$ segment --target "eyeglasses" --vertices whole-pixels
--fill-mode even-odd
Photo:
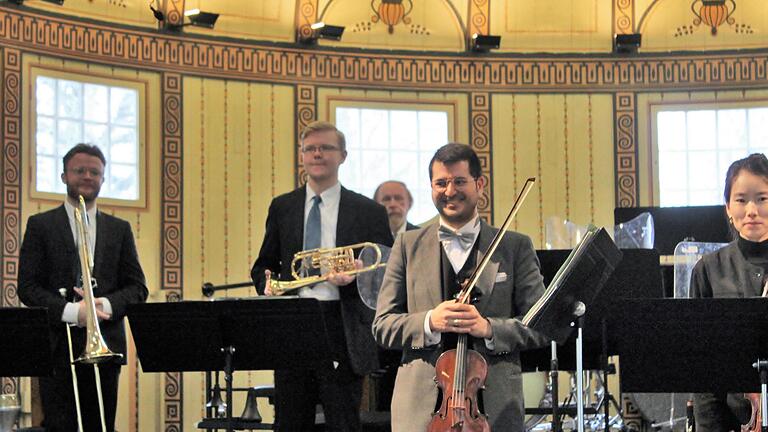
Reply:
[[[455,189],[462,189],[468,185],[470,181],[470,179],[463,177],[455,177],[457,178],[438,179],[432,180],[432,188],[436,191],[441,192],[445,191],[450,183],[453,183]]]
[[[312,145],[306,146],[302,148],[302,152],[311,154],[317,152],[315,151],[320,151],[320,153],[328,153],[334,151],[340,151],[340,148],[334,146],[329,144],[323,144],[318,146]]]
[[[340,148],[337,147],[330,144],[323,144],[318,146],[314,145],[311,145],[303,147],[302,150],[305,153],[314,153],[318,151],[321,153],[328,153],[334,151],[340,151]]]
[[[87,173],[94,177],[100,177],[104,174],[101,170],[94,168],[77,167],[77,168],[68,169],[67,171],[76,175],[80,177],[84,176]]]

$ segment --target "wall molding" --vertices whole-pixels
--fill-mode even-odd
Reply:
[[[469,114],[470,122],[469,133],[470,131],[469,144],[478,156],[485,179],[486,185],[478,202],[478,212],[481,218],[487,223],[493,225],[494,220],[493,207],[493,175],[491,129],[491,94],[486,92],[474,92],[470,94],[470,103]]]
[[[15,48],[1,48],[3,84],[1,91],[3,108],[0,112],[0,121],[2,125],[2,154],[0,158],[3,170],[0,188],[2,195],[2,208],[3,220],[2,227],[2,287],[0,287],[0,307],[11,307],[20,305],[17,290],[18,267],[21,238],[21,128],[22,121],[21,100],[22,83],[21,64],[21,52]],[[19,379],[12,377],[2,377],[2,393],[18,393]]]
[[[249,81],[338,87],[397,88],[443,91],[457,89],[497,92],[592,92],[681,90],[762,87],[768,86],[768,49],[732,52],[663,54],[626,57],[586,54],[535,56],[507,54],[495,54],[479,57],[462,53],[430,54],[411,52],[344,50],[318,47],[305,49],[286,44],[246,43],[239,41],[173,34],[146,29],[135,29],[48,15],[7,5],[0,5],[0,43],[23,51],[93,62],[159,71]]]
[[[183,300],[183,160],[182,129],[183,114],[182,91],[182,75],[177,73],[163,73],[161,91],[162,105],[162,137],[161,224],[162,234],[161,257],[161,288],[167,302],[177,302]],[[178,372],[166,372],[164,377],[163,410],[163,431],[168,432],[181,432],[183,428],[183,374]]]
[[[635,207],[639,205],[639,189],[638,178],[639,174],[638,161],[637,122],[637,98],[635,93],[629,92],[619,92],[614,95],[614,134],[615,176],[616,194],[615,199],[616,207]]]

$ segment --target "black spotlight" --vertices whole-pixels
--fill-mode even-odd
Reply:
[[[220,14],[215,13],[203,12],[198,9],[193,9],[185,12],[185,16],[189,18],[192,25],[196,26],[209,28],[213,28]]]
[[[308,44],[316,43],[319,38],[340,41],[346,27],[327,24],[323,22],[318,22],[311,25],[312,32],[310,36],[304,37],[299,40],[303,43]]]
[[[614,37],[614,43],[613,47],[614,53],[619,54],[634,54],[638,52],[638,49],[641,45],[641,34],[637,33],[632,34],[616,34]]]
[[[472,35],[472,39],[471,50],[475,52],[487,52],[493,49],[498,49],[500,46],[501,36],[491,35],[481,35],[476,33]]]
[[[163,12],[153,7],[152,3],[150,3],[149,6],[156,20],[163,22],[165,19]]]

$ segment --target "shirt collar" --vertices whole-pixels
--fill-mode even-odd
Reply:
[[[75,206],[72,205],[69,200],[65,198],[64,203],[65,209],[67,213],[69,219],[73,221],[75,220],[74,212]],[[95,202],[91,209],[86,209],[87,216],[90,221],[94,221],[96,216],[97,210],[97,206]]]
[[[335,205],[339,203],[340,197],[341,185],[338,181],[335,185],[327,189],[319,194],[322,200],[322,202],[325,206],[330,207]],[[306,192],[305,205],[311,205],[312,199],[317,195],[313,189],[308,185],[306,187]]]
[[[470,233],[475,235],[475,238],[479,234],[480,228],[480,223],[479,214],[475,213],[474,217],[464,225],[457,230],[453,228],[446,224],[441,215],[439,222],[440,226],[442,226],[457,234],[461,234]]]

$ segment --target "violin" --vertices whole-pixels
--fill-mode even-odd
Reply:
[[[428,432],[441,432],[445,431],[458,432],[485,432],[491,430],[485,414],[480,412],[478,402],[478,393],[484,387],[488,369],[487,363],[483,356],[476,351],[467,348],[467,334],[458,334],[457,348],[443,352],[436,362],[436,384],[441,389],[443,397],[438,411],[434,413],[428,427]]]
[[[760,432],[762,423],[761,397],[761,393],[748,393],[743,396],[748,399],[751,405],[752,413],[749,422],[746,424],[741,426],[741,432]]]
[[[442,393],[442,399],[427,428],[427,432],[490,432],[487,415],[481,412],[478,402],[479,391],[484,388],[488,369],[486,360],[480,353],[467,347],[467,334],[458,334],[456,349],[448,350],[441,354],[435,365],[435,380]],[[529,178],[517,198],[510,212],[491,243],[483,258],[457,296],[456,302],[469,304],[472,291],[476,285],[480,275],[487,265],[510,225],[520,206],[535,182],[535,178]]]

